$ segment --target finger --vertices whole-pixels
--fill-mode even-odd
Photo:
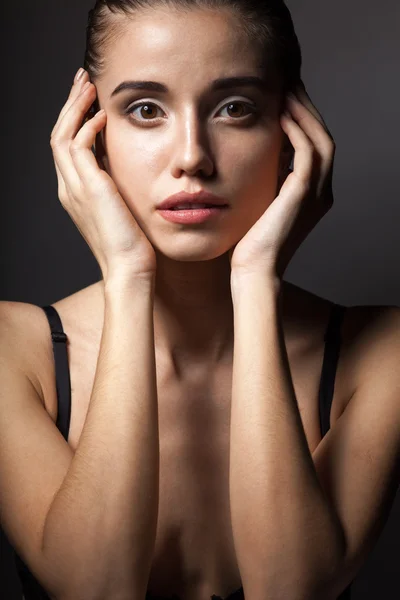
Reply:
[[[304,104],[304,105],[315,117],[322,124],[330,138],[333,140],[333,137],[328,128],[322,116],[316,108],[312,102],[303,82],[301,80],[301,84],[296,87],[295,94],[300,102]]]
[[[294,157],[294,165],[292,174],[307,188],[309,187],[313,171],[313,166],[314,148],[312,142],[301,128],[287,112],[282,115],[281,121],[283,129],[288,136],[291,143],[295,150]]]
[[[104,171],[100,170],[98,162],[93,152],[92,147],[94,146],[96,137],[106,123],[107,117],[105,110],[101,110],[89,121],[82,127],[70,146],[70,155],[75,169],[83,185],[94,192],[98,191],[101,178],[105,175]],[[107,175],[103,180],[109,184],[111,181]]]
[[[82,87],[78,94],[76,95],[61,119],[55,136],[59,141],[69,139],[67,140],[72,140],[78,132],[81,127],[84,123],[87,115],[90,111],[91,106],[97,95],[95,86],[91,82],[86,82]]]
[[[51,135],[52,136],[56,134],[58,127],[63,118],[68,111],[71,106],[74,102],[81,91],[83,86],[88,80],[88,74],[85,70],[78,82],[75,77],[74,82],[71,88],[67,101],[64,105],[60,113],[56,123],[53,128]]]
[[[68,195],[68,191],[63,177],[61,172],[58,166],[56,161],[54,160],[58,183],[58,196],[63,205]]]
[[[60,123],[57,134],[52,140],[52,144],[54,159],[61,173],[67,187],[71,191],[73,195],[78,194],[81,186],[81,182],[75,166],[71,158],[70,147],[78,132],[81,127],[90,102],[93,97],[94,91],[94,86],[89,83],[89,87],[81,92],[69,109]]]
[[[321,165],[324,172],[327,172],[332,166],[335,148],[334,143],[327,133],[324,126],[299,100],[294,97],[288,96],[288,106],[292,116],[298,124],[304,131],[313,144],[321,158]]]

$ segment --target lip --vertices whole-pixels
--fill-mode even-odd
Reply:
[[[190,194],[184,191],[180,192],[169,197],[156,207],[159,210],[167,210],[179,205],[192,204],[194,203],[205,204],[216,206],[228,206],[228,202],[223,198],[203,190],[193,194]]]
[[[164,219],[173,223],[176,223],[184,225],[201,224],[210,221],[215,221],[215,219],[220,218],[227,212],[227,206],[213,206],[215,207],[200,209],[183,209],[181,210],[177,209],[173,210],[171,209],[159,209],[158,212]]]

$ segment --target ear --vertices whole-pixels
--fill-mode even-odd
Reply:
[[[101,131],[96,136],[94,151],[99,167],[99,168],[108,172],[108,161],[104,143],[103,135],[104,129]]]
[[[282,146],[279,163],[278,177],[277,194],[278,194],[281,188],[291,171],[290,166],[291,168],[294,155],[294,149],[286,133],[285,132],[283,141]]]
[[[108,172],[108,166],[107,155],[105,150],[104,137],[104,127],[96,136],[95,143],[92,149],[97,161],[99,168]],[[96,98],[89,111],[90,117],[93,117],[100,109],[98,98]]]
[[[286,133],[284,133],[283,143],[282,146],[280,158],[280,169],[284,172],[288,171],[294,156],[294,149]]]

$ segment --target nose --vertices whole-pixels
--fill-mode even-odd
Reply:
[[[176,135],[174,139],[174,148],[172,164],[172,172],[174,177],[181,177],[183,173],[193,176],[200,173],[204,176],[210,177],[214,171],[214,163],[209,145],[209,139],[206,131],[206,127],[199,122],[199,117],[192,113],[186,115],[177,125]]]

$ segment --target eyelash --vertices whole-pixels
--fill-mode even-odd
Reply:
[[[243,101],[232,101],[222,106],[220,110],[221,110],[228,106],[232,104],[242,104],[250,110],[249,114],[239,118],[228,118],[228,120],[232,120],[241,122],[248,117],[256,115],[258,112],[255,106],[250,104]],[[160,108],[155,103],[143,101],[133,105],[127,109],[126,113],[129,115],[133,114],[133,111],[143,106],[155,106],[156,108]],[[158,120],[156,119],[146,119],[142,120],[138,119],[132,119],[135,121],[141,123],[151,123]]]

